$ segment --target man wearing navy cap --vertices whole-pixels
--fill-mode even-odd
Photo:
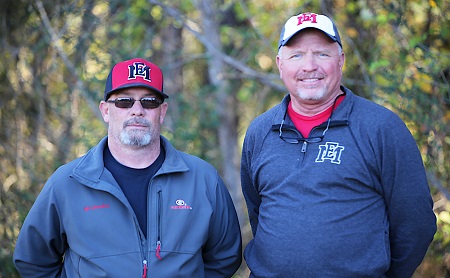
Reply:
[[[280,36],[277,59],[280,76],[288,92],[281,103],[254,119],[247,131],[243,145],[241,169],[242,190],[247,204],[253,238],[245,249],[244,257],[253,277],[411,277],[423,258],[436,230],[436,220],[433,210],[433,204],[420,153],[411,134],[399,117],[389,110],[354,94],[351,90],[341,85],[342,71],[345,57],[340,36],[334,23],[327,16],[311,13],[303,13],[292,17],[285,23]]]
[[[235,209],[230,196],[222,180],[213,166],[197,157],[176,150],[159,132],[169,106],[164,100],[169,97],[163,91],[163,76],[159,67],[143,59],[137,58],[116,64],[108,75],[103,99],[99,106],[104,120],[108,125],[108,135],[85,155],[61,167],[49,178],[26,218],[18,238],[14,254],[14,263],[22,277],[202,277],[231,277],[241,264],[241,235]]]

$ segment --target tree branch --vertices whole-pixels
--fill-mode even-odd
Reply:
[[[200,25],[195,22],[184,17],[181,12],[174,8],[164,4],[159,1],[155,0],[147,0],[152,4],[160,6],[167,14],[175,19],[181,23],[189,32],[193,34],[195,38],[199,41],[215,55],[221,59],[226,63],[237,70],[243,73],[247,78],[260,80],[260,82],[273,88],[280,91],[285,91],[285,87],[280,83],[278,74],[262,73],[248,67],[243,63],[229,56],[218,50],[206,39],[204,35],[196,30],[203,30]]]
[[[50,44],[56,51],[61,58],[68,69],[76,80],[75,88],[79,89],[84,96],[90,108],[95,115],[100,119],[102,118],[98,108],[98,104],[89,96],[88,91],[78,73],[74,65],[70,60],[64,50],[61,44],[60,39],[55,30],[52,26],[41,0],[37,0],[36,4],[39,14],[49,35],[51,39]]]

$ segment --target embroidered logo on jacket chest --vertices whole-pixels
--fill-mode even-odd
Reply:
[[[188,209],[188,210],[192,209],[192,207],[188,205],[185,201],[181,199],[177,199],[175,202],[176,205],[171,206],[170,208],[174,210],[184,209]]]
[[[319,152],[315,162],[323,162],[328,161],[335,164],[340,164],[341,162],[341,155],[345,147],[339,145],[339,143],[331,142],[327,142],[327,143],[320,145],[319,146]]]

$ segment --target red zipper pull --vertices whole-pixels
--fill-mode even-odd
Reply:
[[[161,246],[161,242],[159,241],[157,241],[156,256],[159,260],[162,260],[162,257],[160,255]]]
[[[142,278],[146,278],[147,276],[147,272],[148,268],[147,266],[147,262],[145,259],[143,262],[143,274]]]

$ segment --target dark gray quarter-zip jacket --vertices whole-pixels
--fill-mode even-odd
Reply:
[[[85,155],[59,168],[48,180],[29,213],[19,234],[14,254],[14,262],[22,277],[137,277],[188,277],[231,277],[239,267],[241,262],[241,235],[235,209],[229,193],[215,169],[208,163],[194,156],[183,153],[175,149],[165,138],[161,136],[166,152],[166,158],[158,172],[154,176],[149,186],[148,199],[148,235],[144,237],[132,208],[110,172],[103,165],[103,150],[107,141],[106,137]]]
[[[433,204],[420,154],[415,141],[401,119],[388,109],[355,95],[345,87],[340,88],[347,96],[333,113],[329,128],[320,142],[312,140],[308,143],[291,144],[279,139],[279,128],[290,100],[289,94],[279,104],[255,119],[249,127],[244,141],[241,167],[242,189],[247,203],[250,222],[254,238],[246,247],[244,257],[254,277],[410,277],[421,262],[436,230],[436,220],[433,210]],[[311,131],[310,137],[320,137],[326,127],[326,122]],[[285,125],[294,125],[287,115]]]

